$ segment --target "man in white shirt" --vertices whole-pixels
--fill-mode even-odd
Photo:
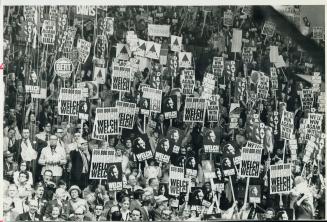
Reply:
[[[50,139],[48,146],[42,149],[41,154],[38,163],[43,166],[41,173],[42,173],[42,175],[45,170],[51,170],[53,173],[53,177],[56,183],[58,182],[62,175],[63,171],[63,167],[67,162],[66,156],[66,152],[64,148],[60,146],[57,146],[58,139],[56,135],[52,135],[51,134]]]

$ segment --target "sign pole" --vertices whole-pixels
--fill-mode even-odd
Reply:
[[[283,164],[285,161],[285,157],[286,153],[285,155],[286,151],[286,139],[284,139],[284,143],[283,152]]]
[[[233,199],[233,202],[235,202],[235,198],[234,191],[233,187],[232,180],[231,176],[229,176],[229,180],[231,188],[232,195]]]
[[[243,207],[245,207],[247,203],[248,195],[248,191],[250,179],[250,177],[247,177],[246,185],[245,194]]]

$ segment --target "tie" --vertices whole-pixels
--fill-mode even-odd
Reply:
[[[47,133],[46,134],[45,140],[48,141],[49,137]]]
[[[24,143],[27,147],[28,146],[27,141],[27,139],[24,139]]]
[[[12,147],[13,145],[13,141],[10,137],[9,142],[9,147]]]
[[[134,186],[132,186],[132,192],[134,192]]]

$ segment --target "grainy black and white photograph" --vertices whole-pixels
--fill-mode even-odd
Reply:
[[[68,2],[64,5],[45,4],[41,1],[37,4],[2,4],[1,22],[3,32],[0,70],[2,79],[2,148],[3,154],[2,204],[1,221],[136,221],[271,220],[325,220],[326,169],[325,162],[325,3],[313,5],[284,5],[277,2],[272,5],[199,5],[157,5],[153,3],[138,5],[114,5],[104,0],[103,4]]]

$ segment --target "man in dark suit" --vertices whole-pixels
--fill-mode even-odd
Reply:
[[[3,157],[4,157],[3,171],[4,175],[4,179],[12,183],[14,182],[13,178],[13,174],[17,169],[17,163],[15,163],[13,159],[13,155],[12,153],[8,151],[4,151]]]
[[[20,214],[16,219],[16,221],[41,221],[42,219],[42,218],[37,212],[38,208],[38,204],[37,200],[33,199],[32,198],[29,202],[28,207],[29,205],[29,211],[25,213]]]
[[[91,160],[91,157],[88,151],[88,146],[87,141],[82,138],[78,141],[78,149],[70,152],[70,161],[68,171],[70,170],[71,174],[71,185],[78,185],[82,190],[87,186],[88,182],[89,165]]]

